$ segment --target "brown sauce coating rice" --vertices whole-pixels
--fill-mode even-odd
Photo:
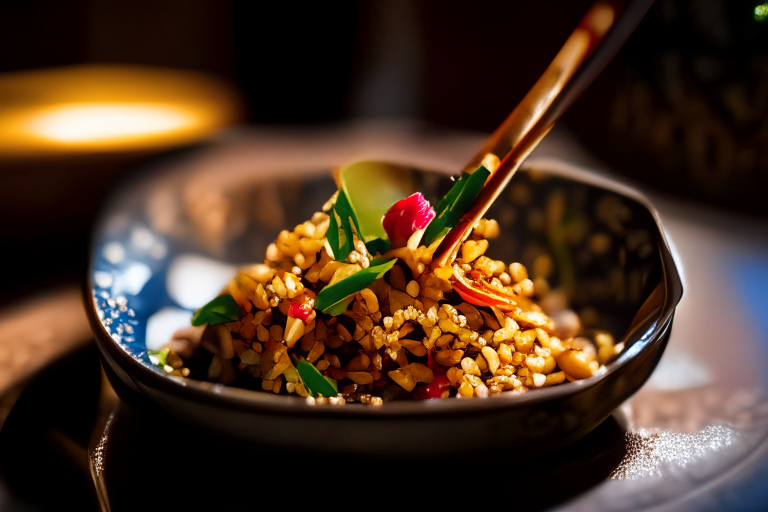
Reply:
[[[429,269],[435,246],[400,247],[383,256],[400,258],[388,273],[354,296],[346,311],[335,318],[315,311],[308,324],[287,314],[291,301],[313,300],[338,272],[368,266],[368,256],[360,242],[345,263],[331,259],[325,237],[330,217],[321,211],[292,231],[283,230],[266,251],[265,262],[242,269],[224,290],[233,297],[244,313],[238,321],[180,331],[168,345],[171,350],[165,368],[168,373],[275,393],[299,395],[314,403],[344,404],[351,401],[377,406],[388,400],[415,398],[483,397],[502,392],[522,393],[532,389],[590,377],[618,351],[611,336],[601,332],[592,340],[578,336],[578,317],[568,325],[556,325],[534,300],[549,291],[546,282],[535,286],[523,265],[515,262],[508,264],[484,256],[490,241],[500,233],[495,220],[480,220],[451,268]],[[483,281],[490,288],[516,298],[517,307],[508,312],[467,302],[455,290],[456,274]],[[338,382],[338,396],[310,398],[291,359],[306,359],[322,373]]]

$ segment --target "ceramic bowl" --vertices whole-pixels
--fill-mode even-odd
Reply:
[[[183,173],[150,173],[119,190],[106,209],[95,232],[86,285],[86,306],[106,374],[122,399],[153,402],[180,419],[208,428],[212,433],[275,446],[364,454],[458,453],[492,449],[554,450],[576,440],[600,424],[650,376],[665,347],[683,287],[656,213],[645,198],[625,186],[560,161],[540,161],[521,170],[487,216],[498,220],[503,235],[491,243],[490,255],[508,262],[520,261],[532,269],[538,256],[549,255],[556,264],[549,277],[550,286],[572,291],[569,306],[582,314],[587,326],[610,331],[625,347],[615,360],[589,379],[515,395],[504,393],[484,399],[456,399],[389,402],[378,408],[351,404],[341,407],[310,405],[303,399],[169,376],[151,363],[146,350],[161,345],[176,328],[188,324],[192,311],[215,296],[237,265],[261,261],[266,247],[280,230],[308,220],[336,190],[329,169],[227,174],[226,170],[214,169],[191,178]],[[412,170],[405,167],[427,198],[436,200],[450,187],[450,169]]]

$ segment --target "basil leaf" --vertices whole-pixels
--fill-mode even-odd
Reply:
[[[193,316],[192,321],[192,326],[200,326],[206,324],[211,325],[215,325],[223,323],[237,321],[240,317],[242,313],[240,307],[232,296],[227,294],[216,297],[206,305],[196,311]]]
[[[357,220],[346,193],[342,188],[338,194],[334,205],[330,213],[331,220],[328,228],[327,237],[333,253],[334,258],[338,261],[344,261],[347,257],[354,249],[353,231],[359,234],[359,228],[357,224]]]
[[[422,240],[425,245],[429,245],[444,235],[457,224],[479,193],[490,173],[484,166],[480,166],[473,174],[463,173],[449,191],[439,203],[435,218],[429,223]]]
[[[387,259],[373,260],[368,268],[363,269],[333,284],[327,286],[321,290],[317,296],[315,303],[315,309],[327,314],[335,316],[341,313],[346,309],[346,304],[342,310],[335,306],[342,302],[350,296],[367,287],[377,279],[383,277],[392,267],[398,258]]]
[[[371,256],[377,253],[377,246],[368,245],[378,239],[387,240],[387,234],[382,224],[382,219],[393,204],[414,192],[415,185],[412,170],[401,166],[377,162],[361,162],[343,168],[340,173],[340,181],[341,187],[346,193],[357,220],[359,229],[358,234],[365,243]],[[387,250],[379,252],[383,254]]]
[[[314,397],[321,394],[327,397],[338,395],[338,389],[336,381],[321,374],[319,370],[314,365],[301,358],[296,365],[299,376],[305,388],[310,395]]]
[[[164,348],[158,351],[150,350],[147,352],[150,357],[150,361],[154,365],[162,368],[165,366],[170,349],[168,348]],[[153,362],[153,359],[157,359],[157,363]]]

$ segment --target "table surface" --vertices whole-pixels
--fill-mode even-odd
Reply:
[[[768,500],[768,489],[762,485],[768,474],[768,378],[762,368],[768,347],[768,224],[644,190],[659,213],[682,274],[685,292],[677,311],[668,347],[651,379],[612,416],[624,432],[624,448],[605,479],[555,507],[561,510],[760,510]],[[266,167],[274,162],[331,167],[343,155],[346,160],[382,157],[397,153],[416,163],[461,166],[481,143],[484,135],[423,130],[418,125],[377,123],[318,129],[276,131],[261,129],[238,130],[220,136],[215,146],[192,164],[199,170],[211,165],[240,165],[246,170],[255,157]],[[0,310],[0,423],[13,412],[15,400],[46,365],[91,344],[89,328],[83,312],[79,282],[69,288],[42,292],[38,297]],[[614,175],[581,149],[566,132],[554,129],[530,158],[560,158],[608,176]],[[37,509],[17,496],[12,486],[0,479],[0,510]],[[8,476],[13,468],[0,468]]]

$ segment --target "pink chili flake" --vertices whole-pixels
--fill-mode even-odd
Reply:
[[[392,248],[402,247],[406,245],[410,237],[416,230],[425,228],[436,215],[434,210],[422,194],[417,192],[397,202],[388,210],[383,219],[382,224],[388,235]]]
[[[307,303],[302,303],[294,302],[290,304],[288,311],[288,316],[294,318],[302,320],[305,324],[309,324],[308,320],[314,309]]]

